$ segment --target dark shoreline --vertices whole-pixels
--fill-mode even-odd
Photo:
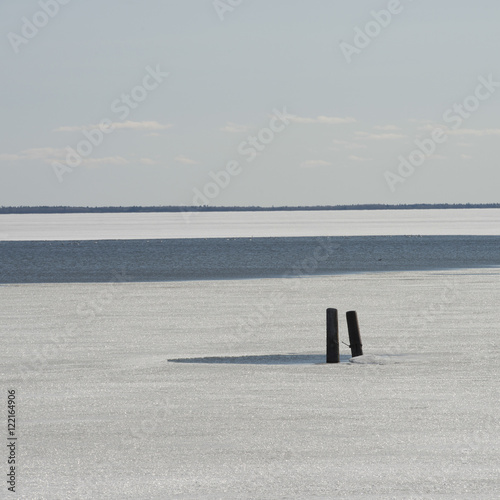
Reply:
[[[277,211],[335,211],[358,210],[408,210],[437,209],[500,209],[500,203],[474,204],[469,203],[461,204],[421,204],[399,204],[395,205],[387,204],[330,205],[326,206],[281,206],[277,207],[247,206],[127,206],[88,207],[76,206],[36,206],[0,207],[0,214],[45,214],[68,213],[137,213],[178,212],[244,212]]]

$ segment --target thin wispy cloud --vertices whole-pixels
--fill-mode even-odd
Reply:
[[[314,118],[305,117],[301,117],[296,115],[292,115],[288,114],[287,117],[288,120],[294,123],[305,124],[325,124],[330,125],[343,124],[356,123],[355,119],[350,117],[346,117],[318,116]]]
[[[0,161],[16,161],[20,159],[19,155],[13,154],[0,154]]]
[[[400,131],[401,129],[401,128],[395,125],[379,125],[374,127],[374,130],[383,131]]]
[[[334,140],[333,143],[336,146],[331,148],[330,149],[338,151],[342,147],[345,149],[351,149],[349,150],[358,149],[365,149],[367,148],[366,144],[364,144],[353,142],[341,140]]]
[[[8,154],[0,154],[0,160],[9,161],[36,160],[59,159],[65,156],[67,152],[65,149],[57,148],[53,148],[47,147],[45,148],[33,148],[21,151],[20,153]]]
[[[409,123],[424,124],[434,123],[433,120],[425,119],[417,119],[411,118],[407,120]]]
[[[16,154],[0,154],[0,160],[9,161],[40,161],[45,164],[51,164],[56,161],[64,163],[69,150],[62,148],[53,148],[47,147],[45,148],[36,148],[28,149]],[[81,158],[81,165],[92,167],[107,165],[123,165],[129,163],[126,159],[120,156],[109,156],[111,157],[93,158]]]
[[[431,132],[436,129],[447,129],[448,127],[442,124],[437,123],[433,122],[427,122],[418,126],[416,130],[424,132]]]
[[[131,121],[125,121],[123,122],[113,122],[106,128],[112,128],[115,130],[129,130],[150,131],[165,130],[173,127],[173,124],[163,124],[156,121],[143,121],[139,122]],[[90,124],[92,125],[64,126],[60,127],[54,130],[54,132],[73,132],[94,129],[99,129],[100,125],[98,124]]]
[[[242,133],[248,130],[249,128],[248,126],[234,123],[232,122],[228,122],[225,126],[220,128],[221,131],[229,133]]]
[[[177,162],[188,165],[194,165],[198,164],[198,162],[184,155],[179,155],[174,158],[174,160]]]
[[[405,139],[407,136],[403,134],[391,133],[385,133],[377,134],[359,131],[354,133],[360,138],[370,140],[394,140]]]
[[[500,136],[500,129],[459,129],[455,130],[452,130],[448,132],[450,135],[465,136],[475,136],[479,137],[496,136]]]
[[[421,125],[417,128],[418,131],[431,132],[436,129],[440,129],[444,130],[447,134],[457,136],[474,136],[479,137],[496,136],[500,136],[500,129],[489,128],[487,129],[481,129],[459,128],[453,129],[445,124],[432,122],[428,122],[428,123]]]
[[[154,160],[149,158],[141,158],[140,161],[141,164],[146,165],[154,165],[158,163]]]
[[[82,159],[82,165],[93,167],[97,167],[109,165],[124,165],[129,163],[129,161],[119,156],[114,156],[112,157],[92,158]]]
[[[331,164],[333,163],[323,160],[306,160],[300,164],[301,168],[310,168],[325,167],[333,165]]]
[[[360,157],[361,156],[351,155],[347,158],[351,161],[360,162],[365,162],[372,161],[372,158]]]

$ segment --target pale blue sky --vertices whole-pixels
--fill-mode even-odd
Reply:
[[[464,202],[499,202],[500,173],[497,160],[500,104],[499,32],[500,6],[497,0],[399,0],[366,1],[324,0],[241,0],[217,0],[220,5],[234,3],[219,16],[212,0],[109,0],[23,1],[5,0],[0,7],[1,64],[0,205],[189,205],[206,202],[212,205],[307,205],[373,203]],[[439,127],[447,136],[420,165],[397,171],[402,157],[408,159],[417,148],[415,139],[429,140]],[[114,123],[114,130],[87,150],[81,143],[104,118]],[[67,149],[81,145],[86,155],[72,170],[66,161]],[[355,44],[356,29],[365,29],[380,32],[364,47]],[[118,102],[158,69],[160,74],[145,81],[150,90],[136,89],[133,107]],[[459,124],[457,110],[449,111],[447,124],[442,114],[465,101],[469,110]],[[384,28],[370,12],[395,9]],[[248,143],[257,136],[258,156],[252,162]],[[341,42],[355,48],[350,64],[344,55]],[[289,114],[284,122],[271,119],[276,110]],[[217,174],[230,163],[231,173]],[[479,85],[481,99],[474,97]]]

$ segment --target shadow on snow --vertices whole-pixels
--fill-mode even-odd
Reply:
[[[271,355],[229,356],[208,357],[186,358],[169,359],[168,362],[183,363],[225,364],[248,364],[271,365],[311,364],[326,364],[326,356],[323,354],[275,354]],[[349,355],[340,355],[340,362],[347,362],[352,357]]]

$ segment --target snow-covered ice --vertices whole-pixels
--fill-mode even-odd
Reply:
[[[243,212],[193,212],[171,213],[23,214],[0,214],[0,241],[128,239],[208,238],[255,237],[408,235],[500,235],[500,209],[455,209],[429,210],[375,210]]]
[[[32,499],[434,499],[500,499],[500,400],[499,395],[500,269],[474,269],[453,271],[396,272],[281,279],[131,283],[0,285],[1,387],[6,402],[7,387],[18,390],[19,432],[19,494],[9,498]],[[342,363],[330,366],[322,362],[325,344],[325,308],[339,308],[342,340],[347,341],[344,312],[357,309],[366,356],[349,363],[349,349],[342,345]]]

